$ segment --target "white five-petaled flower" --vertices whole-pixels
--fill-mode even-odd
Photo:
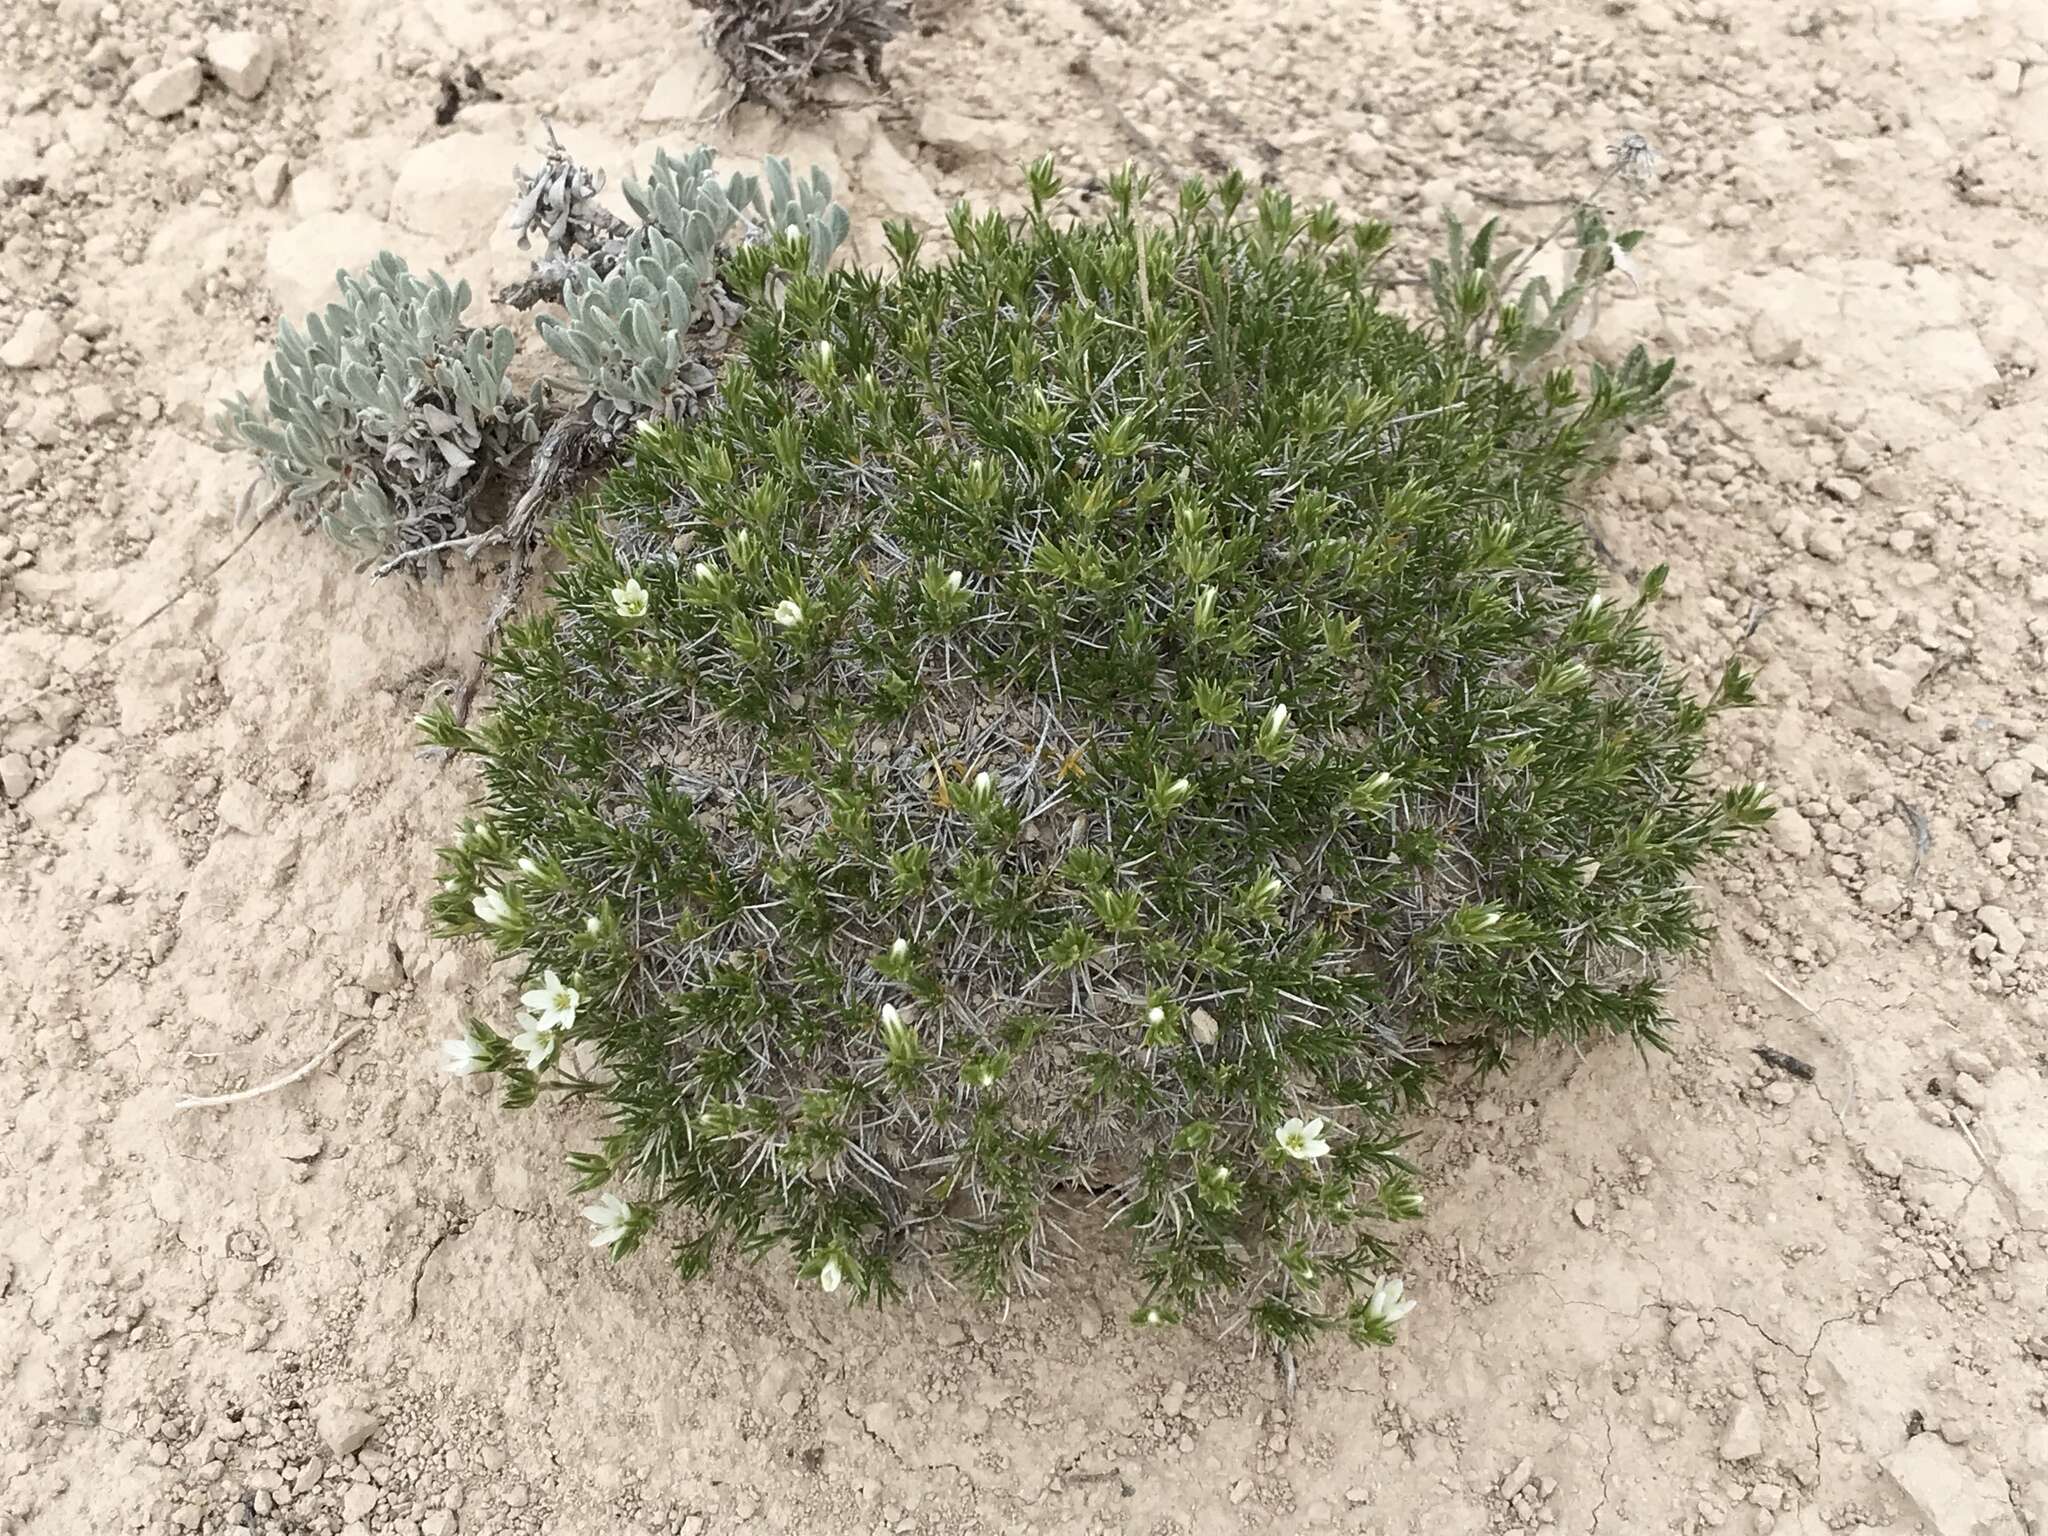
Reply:
[[[555,1048],[557,1035],[537,1018],[527,1015],[518,1020],[522,1027],[511,1039],[513,1049],[523,1054],[528,1070],[539,1071]]]
[[[487,1055],[483,1046],[471,1037],[445,1039],[441,1044],[443,1070],[457,1076],[465,1076],[484,1070],[487,1064]]]
[[[1326,1123],[1320,1117],[1304,1121],[1298,1117],[1291,1117],[1276,1129],[1275,1138],[1277,1145],[1291,1158],[1303,1161],[1314,1161],[1327,1155],[1330,1150],[1329,1143],[1322,1138]]]
[[[627,1235],[634,1215],[633,1207],[616,1193],[607,1192],[581,1213],[594,1229],[589,1245],[594,1248],[610,1248]]]
[[[1384,1277],[1377,1283],[1367,1305],[1367,1316],[1390,1328],[1398,1323],[1414,1309],[1415,1301],[1404,1297],[1404,1282],[1398,1277]]]
[[[624,583],[613,587],[610,594],[615,614],[621,619],[636,620],[645,617],[649,609],[649,595],[635,577],[628,577]]]
[[[520,1002],[536,1015],[539,1027],[550,1031],[574,1026],[581,993],[563,982],[556,971],[549,969],[544,972],[542,985],[522,994]]]
[[[500,889],[488,886],[473,898],[472,909],[479,920],[491,926],[501,926],[513,920],[514,913],[510,902]]]
[[[843,1279],[843,1269],[836,1259],[828,1258],[820,1270],[818,1278],[822,1290],[828,1294],[837,1291]]]
[[[772,612],[774,622],[784,628],[794,629],[803,623],[805,615],[802,606],[794,600],[785,598],[778,603]]]

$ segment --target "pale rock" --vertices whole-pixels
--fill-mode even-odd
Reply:
[[[1884,1179],[1897,1180],[1903,1173],[1903,1159],[1897,1151],[1889,1147],[1873,1144],[1863,1148],[1863,1159],[1871,1172]]]
[[[1670,1330],[1669,1343],[1673,1353],[1682,1361],[1689,1362],[1698,1357],[1706,1344],[1704,1329],[1696,1318],[1684,1317],[1674,1324]]]
[[[1769,833],[1775,845],[1795,859],[1803,859],[1812,853],[1816,845],[1816,838],[1811,824],[1803,814],[1791,807],[1781,805],[1776,810],[1768,824]]]
[[[351,1483],[343,1493],[342,1510],[344,1519],[350,1521],[362,1521],[368,1517],[377,1504],[379,1495],[374,1485],[363,1483]]]
[[[397,991],[404,984],[406,977],[396,946],[388,940],[379,938],[368,942],[359,966],[356,979],[359,986],[373,994],[387,994]]]
[[[34,783],[34,774],[28,759],[20,753],[9,753],[0,757],[0,793],[10,802],[17,802],[27,795]]]
[[[1906,896],[1903,885],[1896,877],[1889,874],[1879,874],[1868,881],[1859,897],[1860,906],[1875,915],[1884,916],[1896,912],[1905,904]]]
[[[206,44],[204,60],[215,76],[238,98],[251,101],[261,94],[269,81],[276,59],[276,45],[268,35],[250,31],[231,31],[214,35]]]
[[[274,207],[283,199],[289,180],[289,163],[283,154],[273,153],[261,157],[251,171],[251,190],[257,201],[263,207]]]
[[[1597,1204],[1592,1199],[1581,1199],[1572,1206],[1573,1218],[1581,1228],[1590,1229],[1596,1225],[1598,1212]]]
[[[946,220],[946,206],[921,168],[885,134],[874,134],[867,163],[860,168],[864,204],[883,216],[906,218],[925,228],[941,228]]]
[[[1994,793],[2007,800],[2016,798],[2030,783],[2033,775],[2033,767],[2023,759],[2015,757],[2001,760],[1985,772],[1986,782]]]
[[[2003,1479],[1975,1473],[1965,1456],[1933,1434],[1921,1434],[1911,1438],[1903,1448],[1884,1458],[1883,1465],[1935,1536],[2013,1536],[2015,1515]]]
[[[1846,558],[1847,550],[1845,541],[1839,531],[1831,527],[1822,526],[1812,529],[1807,538],[1806,545],[1809,553],[1826,563],[1840,563]]]
[[[1763,1447],[1763,1429],[1761,1417],[1753,1402],[1743,1401],[1738,1403],[1730,1417],[1720,1444],[1718,1453],[1722,1461],[1732,1463],[1749,1460],[1761,1454]]]
[[[469,250],[485,246],[503,221],[511,200],[508,191],[511,168],[522,158],[523,146],[514,138],[480,134],[458,133],[420,145],[406,156],[393,185],[388,219],[394,225],[428,237],[451,250]]]
[[[924,143],[963,158],[977,158],[1006,163],[1019,158],[1029,137],[1025,130],[1005,120],[974,117],[937,104],[926,107],[919,118],[918,135]]]
[[[292,214],[299,219],[308,219],[319,213],[335,211],[344,207],[346,201],[339,178],[332,171],[316,167],[294,170],[289,179],[289,203]]]
[[[198,99],[203,85],[203,69],[197,59],[183,59],[174,64],[145,73],[135,81],[129,92],[130,99],[146,114],[157,119],[167,118],[181,111]]]
[[[1950,1050],[1947,1057],[1950,1068],[1959,1072],[1968,1072],[1980,1080],[1988,1080],[1996,1070],[1989,1056],[1979,1050],[1958,1046]],[[2044,1447],[2048,1447],[2048,1430],[2044,1430]]]
[[[640,121],[651,123],[704,122],[714,117],[725,103],[728,90],[724,65],[703,41],[693,27],[665,39],[665,47],[679,50],[679,56],[654,80],[640,110]]]
[[[338,1397],[330,1397],[321,1403],[315,1413],[315,1429],[323,1444],[336,1456],[349,1455],[360,1449],[375,1433],[380,1424],[376,1417]]]
[[[2025,948],[2026,938],[2011,912],[1998,904],[1985,904],[1977,909],[1975,916],[1986,932],[1994,938],[2000,951],[2008,955],[2017,955]]]
[[[1848,678],[1850,690],[1868,709],[1903,713],[1912,700],[1916,688],[1932,669],[1934,658],[1921,647],[1907,643],[1884,662],[1873,661],[1853,671]]]
[[[1778,316],[1767,310],[1757,315],[1748,332],[1748,345],[1754,361],[1766,366],[1789,366],[1797,362],[1803,351],[1803,342]]]
[[[72,400],[74,414],[81,425],[91,427],[104,425],[116,419],[118,412],[112,393],[101,384],[86,384],[73,391]]]
[[[33,310],[24,318],[8,341],[0,347],[0,364],[11,370],[39,369],[56,361],[65,333],[52,316],[41,310]]]
[[[297,323],[308,313],[322,310],[340,296],[335,280],[338,268],[361,269],[382,250],[393,248],[399,237],[387,224],[358,212],[328,212],[317,214],[272,235],[266,248],[265,276],[281,318]]]
[[[268,826],[269,806],[254,785],[238,780],[227,784],[222,791],[217,806],[217,814],[223,826],[250,836],[260,835]]]

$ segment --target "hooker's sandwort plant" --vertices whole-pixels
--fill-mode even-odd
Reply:
[[[1402,1126],[1448,1058],[1496,1064],[1525,1041],[1664,1040],[1661,967],[1703,937],[1691,872],[1769,814],[1755,788],[1709,789],[1698,762],[1709,717],[1749,696],[1738,666],[1698,701],[1671,674],[1643,623],[1663,573],[1623,600],[1602,594],[1570,498],[1615,434],[1661,405],[1668,362],[1513,377],[1516,324],[1499,292],[1461,323],[1415,326],[1382,306],[1374,272],[1391,235],[1226,179],[1185,184],[1169,222],[1141,221],[1139,179],[1114,177],[1107,215],[1067,224],[1048,211],[1059,182],[1041,161],[1022,220],[955,210],[952,257],[925,262],[909,229],[890,228],[896,274],[779,275],[763,246],[737,250],[724,271],[746,308],[718,394],[690,428],[656,427],[595,498],[561,521],[553,610],[507,630],[494,706],[471,728],[437,713],[426,735],[481,768],[478,814],[444,855],[437,923],[525,960],[535,983],[513,1034],[481,1021],[448,1049],[451,1070],[495,1072],[511,1107],[549,1095],[586,1104],[608,1123],[599,1144],[571,1155],[597,1245],[620,1257],[662,1232],[680,1274],[701,1273],[724,1242],[751,1257],[781,1250],[822,1289],[876,1299],[937,1274],[992,1295],[1033,1284],[1097,1223],[1129,1245],[1143,1325],[1215,1315],[1282,1349],[1325,1330],[1385,1344],[1410,1308],[1388,1233],[1422,1209]]]

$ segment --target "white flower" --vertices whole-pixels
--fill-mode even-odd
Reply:
[[[1404,1283],[1399,1277],[1384,1277],[1377,1283],[1367,1305],[1367,1317],[1390,1328],[1412,1312],[1416,1304],[1413,1300],[1404,1298]]]
[[[586,918],[585,923],[586,932],[593,936],[600,934],[602,927],[601,919],[596,915],[591,915]]]
[[[1156,1307],[1148,1307],[1143,1314],[1143,1320],[1146,1325],[1154,1327],[1162,1326],[1166,1320],[1162,1312]]]
[[[956,569],[949,572],[946,581],[946,588],[949,592],[958,593],[962,589],[964,581],[963,573]]]
[[[893,1003],[886,1003],[881,1008],[880,1015],[883,1025],[888,1028],[895,1029],[902,1026],[903,1020],[899,1009]]]
[[[990,773],[985,770],[978,773],[973,781],[972,792],[978,798],[988,797],[992,790],[992,778]]]
[[[519,1022],[523,1028],[511,1038],[512,1048],[524,1055],[527,1069],[539,1072],[556,1045],[556,1033],[531,1016],[522,1016]]]
[[[1298,1117],[1291,1117],[1276,1129],[1275,1141],[1288,1156],[1297,1160],[1312,1161],[1327,1155],[1331,1149],[1323,1137],[1325,1122],[1319,1117],[1305,1122]]]
[[[441,1042],[443,1070],[457,1076],[466,1076],[485,1069],[487,1062],[487,1054],[483,1046],[473,1039],[465,1037],[447,1039]]]
[[[523,856],[517,861],[517,867],[523,875],[529,878],[536,878],[540,873],[540,867],[531,857]]]
[[[892,944],[890,951],[891,958],[895,961],[902,962],[908,959],[910,951],[909,941],[903,937],[898,937]]]
[[[630,577],[622,585],[614,586],[610,593],[614,610],[619,619],[636,620],[646,616],[649,609],[649,595],[636,578]]]
[[[615,1193],[608,1192],[582,1211],[584,1219],[595,1229],[589,1243],[592,1248],[610,1248],[627,1235],[634,1214],[632,1206]]]
[[[1154,1028],[1161,1027],[1166,1021],[1167,1015],[1164,1006],[1155,1004],[1148,1008],[1146,1015],[1148,1025]]]
[[[708,584],[715,583],[719,575],[714,567],[707,562],[701,560],[696,562],[693,567],[693,575],[698,582]]]
[[[829,1294],[837,1290],[843,1279],[843,1270],[837,1260],[828,1258],[819,1273],[819,1282],[823,1291]]]
[[[494,887],[486,887],[473,898],[472,907],[478,919],[491,926],[502,926],[512,921],[514,917],[513,907],[502,891]]]
[[[556,971],[549,969],[544,972],[542,985],[522,994],[520,1002],[537,1015],[539,1028],[550,1031],[574,1026],[581,993],[563,982]]]
[[[805,615],[802,606],[793,599],[782,599],[772,611],[772,617],[775,623],[784,628],[793,629],[801,625],[804,621]]]
[[[1286,729],[1291,714],[1284,702],[1275,705],[1267,717],[1265,724],[1268,733],[1276,737]]]

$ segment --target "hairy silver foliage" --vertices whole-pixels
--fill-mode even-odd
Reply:
[[[361,274],[337,273],[342,298],[298,327],[284,322],[266,374],[262,409],[240,394],[225,402],[217,424],[226,436],[254,450],[269,478],[305,521],[365,555],[402,555],[450,542],[470,533],[468,510],[479,489],[538,438],[537,398],[516,395],[505,381],[516,343],[509,328],[477,329],[461,323],[471,290],[435,274],[423,282],[398,257],[386,251]]]
[[[565,317],[541,316],[536,325],[547,346],[572,367],[600,429],[617,430],[635,418],[680,415],[716,381],[696,354],[714,349],[737,317],[738,309],[710,288],[711,257],[693,252],[655,228],[645,228],[629,237],[621,260],[608,278],[572,279],[564,293]]]
[[[659,151],[646,182],[626,182],[621,190],[644,226],[627,237],[609,263],[589,262],[572,269],[562,289],[564,318],[544,316],[536,323],[546,345],[570,366],[598,427],[614,432],[637,420],[686,416],[716,382],[704,359],[719,354],[741,308],[716,280],[719,252],[737,228],[748,241],[779,237],[790,240],[794,257],[821,272],[849,230],[848,214],[832,200],[830,178],[815,167],[799,181],[785,159],[767,157],[762,178],[736,173],[722,181],[713,173],[714,149],[701,147],[679,158]]]
[[[851,221],[845,208],[833,201],[831,182],[822,169],[813,166],[807,179],[793,180],[789,161],[771,155],[762,162],[766,196],[764,205],[757,196],[756,203],[766,215],[770,232],[800,236],[807,242],[812,270],[823,272],[832,254],[847,237]]]
[[[758,195],[757,179],[735,171],[722,185],[711,171],[717,151],[706,145],[677,158],[663,150],[657,151],[647,182],[626,181],[621,188],[628,204],[646,226],[657,229],[687,249],[708,258]]]

